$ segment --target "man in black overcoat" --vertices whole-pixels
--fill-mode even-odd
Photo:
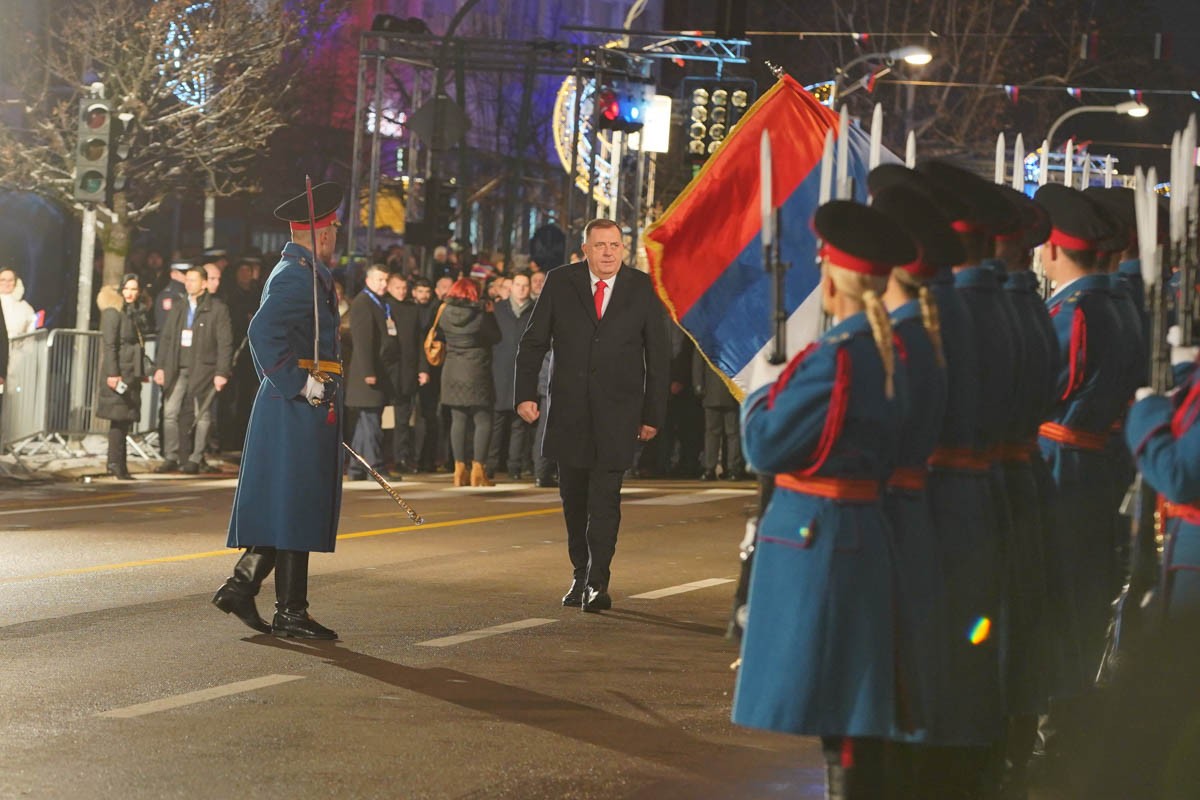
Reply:
[[[387,270],[381,263],[368,267],[364,288],[352,301],[349,313],[351,339],[353,343],[345,386],[346,406],[359,410],[351,445],[372,468],[396,480],[400,475],[384,470],[382,412],[384,406],[391,403],[395,395],[392,378],[399,351],[396,341],[396,322],[386,301]],[[346,474],[349,480],[366,479],[366,470],[352,461]]]
[[[393,461],[396,471],[403,473],[414,473],[418,471],[413,446],[413,430],[409,423],[418,390],[420,374],[428,381],[428,373],[418,373],[424,332],[421,328],[421,309],[407,298],[407,282],[401,273],[393,272],[388,275],[385,300],[394,323],[396,355],[392,358],[390,380],[393,392],[394,427],[392,441]]]
[[[667,400],[669,351],[664,310],[647,275],[622,264],[624,246],[620,228],[612,220],[596,219],[584,226],[583,261],[550,270],[519,347],[516,365],[515,397],[517,413],[530,424],[539,417],[537,382],[545,353],[552,350],[555,366],[550,385],[548,420],[542,444],[542,454],[558,463],[560,488],[574,580],[561,603],[594,612],[610,608],[609,579],[620,519],[620,494],[624,471],[632,466],[636,442],[652,439],[662,425]]]

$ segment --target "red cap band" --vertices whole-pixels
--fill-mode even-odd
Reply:
[[[316,229],[327,227],[337,222],[337,214],[336,210],[327,215],[316,219],[313,228]],[[306,231],[311,228],[306,222],[290,222],[290,229],[296,231]]]
[[[971,233],[980,232],[984,230],[983,226],[964,219],[962,220],[955,220],[951,222],[952,229],[959,233]]]
[[[820,250],[821,257],[829,260],[833,266],[844,268],[856,272],[879,276],[886,276],[890,273],[891,265],[879,262],[870,261],[838,249],[827,243],[823,243]]]
[[[1053,228],[1048,241],[1052,244],[1072,250],[1080,250],[1087,251],[1096,249],[1096,244],[1094,241],[1074,236],[1067,233],[1057,228]]]

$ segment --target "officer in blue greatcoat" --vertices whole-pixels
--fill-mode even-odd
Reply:
[[[945,417],[948,388],[944,350],[937,304],[927,284],[939,271],[963,260],[962,248],[948,221],[927,196],[911,185],[897,184],[883,188],[873,195],[872,207],[889,215],[910,233],[920,248],[917,260],[893,269],[884,298],[893,326],[899,358],[897,368],[907,375],[908,396],[896,465],[886,484],[883,506],[892,529],[892,553],[895,566],[898,683],[906,696],[892,739],[888,778],[898,797],[929,796],[942,779],[931,742],[936,742],[943,682],[947,680],[946,604],[942,558],[927,495],[928,459],[937,445]]]
[[[1006,670],[1009,725],[1005,754],[1007,762],[1005,784],[1011,796],[1023,796],[1026,768],[1035,743],[1038,714],[1046,712],[1051,682],[1047,674],[1052,643],[1064,633],[1047,615],[1047,594],[1059,579],[1047,573],[1046,541],[1051,523],[1047,512],[1055,486],[1036,443],[1038,427],[1054,408],[1058,347],[1052,321],[1040,294],[1037,276],[1030,270],[1033,249],[1041,245],[1051,233],[1047,211],[1021,192],[1001,187],[1002,194],[1020,210],[1021,222],[1018,232],[996,240],[996,260],[1005,274],[1004,289],[1022,332],[1020,357],[1021,393],[1013,399],[1018,411],[1017,426],[1001,451],[1013,525],[1009,551],[1009,657]]]
[[[317,623],[307,612],[308,553],[334,551],[340,509],[343,462],[341,427],[343,404],[337,302],[330,270],[335,248],[342,191],[335,183],[324,183],[312,188],[314,213],[311,219],[305,193],[276,208],[275,216],[290,223],[291,239],[265,284],[260,307],[248,326],[249,347],[261,382],[252,407],[226,545],[245,549],[231,576],[213,597],[214,605],[237,616],[251,628],[279,636],[315,639],[336,639],[335,632]],[[258,615],[254,602],[262,580],[275,569],[276,610],[270,626]],[[314,316],[319,319],[318,355],[314,364]],[[314,269],[317,303],[314,310]],[[317,259],[312,252],[314,235]]]
[[[1052,232],[1041,253],[1048,277],[1056,283],[1056,292],[1047,302],[1059,345],[1055,406],[1050,416],[1039,428],[1039,444],[1056,484],[1052,546],[1067,587],[1061,601],[1068,607],[1050,610],[1053,615],[1073,616],[1079,647],[1078,653],[1060,655],[1077,658],[1077,663],[1061,663],[1052,697],[1063,700],[1084,693],[1094,680],[1104,645],[1104,636],[1114,596],[1111,549],[1112,506],[1109,498],[1114,466],[1108,447],[1110,432],[1124,412],[1129,399],[1128,376],[1123,372],[1122,327],[1111,296],[1109,275],[1098,271],[1098,244],[1109,232],[1095,205],[1082,192],[1060,185],[1050,184],[1039,188],[1035,199],[1051,214]]]
[[[948,390],[945,358],[937,305],[927,284],[939,271],[963,260],[962,248],[948,222],[931,200],[911,185],[895,184],[874,193],[871,206],[893,218],[911,235],[919,247],[919,258],[893,270],[883,298],[892,323],[899,356],[898,368],[906,372],[909,397],[901,433],[896,463],[885,490],[884,507],[893,531],[892,549],[896,572],[899,683],[909,692],[906,718],[899,719],[894,739],[914,743],[928,742],[936,729],[941,681],[946,680],[945,601],[941,559],[927,492],[929,458],[937,444],[945,417]]]
[[[1003,691],[997,637],[992,633],[1002,614],[1002,569],[990,477],[991,463],[977,448],[980,406],[980,359],[974,322],[961,293],[955,288],[952,268],[967,258],[960,242],[953,264],[938,271],[929,283],[938,310],[947,374],[947,406],[937,444],[929,458],[928,494],[945,590],[944,645],[948,667],[940,688],[934,729],[928,741],[939,748],[930,758],[936,762],[937,789],[930,796],[957,796],[972,791],[984,769],[989,747],[1002,738],[1004,727]],[[919,188],[953,225],[965,226],[969,212],[967,205],[920,173],[894,164],[877,166],[868,177],[871,190],[876,195],[895,183]]]
[[[1160,588],[1164,610],[1168,616],[1192,620],[1200,610],[1200,459],[1200,374],[1193,362],[1188,369],[1180,371],[1184,376],[1177,389],[1168,396],[1156,395],[1146,388],[1139,391],[1141,398],[1129,411],[1125,429],[1126,438],[1144,478],[1161,496],[1160,511],[1165,537]]]
[[[757,471],[776,474],[776,489],[760,523],[733,713],[735,724],[821,737],[826,759],[829,797],[853,800],[883,796],[882,739],[894,732],[896,701],[894,581],[889,548],[890,530],[881,505],[880,488],[894,467],[905,389],[894,370],[896,357],[891,326],[880,297],[892,267],[916,259],[916,248],[905,231],[879,211],[847,201],[834,201],[819,208],[813,223],[822,242],[822,305],[834,318],[834,327],[793,359],[776,382],[747,396],[742,411],[744,454]]]

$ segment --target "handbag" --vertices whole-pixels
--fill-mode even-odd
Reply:
[[[441,366],[445,358],[445,342],[437,337],[437,331],[441,315],[445,307],[444,302],[438,309],[431,327],[427,333],[423,343],[423,347],[426,359],[430,366],[435,367]]]

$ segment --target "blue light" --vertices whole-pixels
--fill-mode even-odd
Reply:
[[[640,110],[637,106],[633,106],[630,110],[630,114],[631,118],[635,120],[639,118],[640,114]]]

